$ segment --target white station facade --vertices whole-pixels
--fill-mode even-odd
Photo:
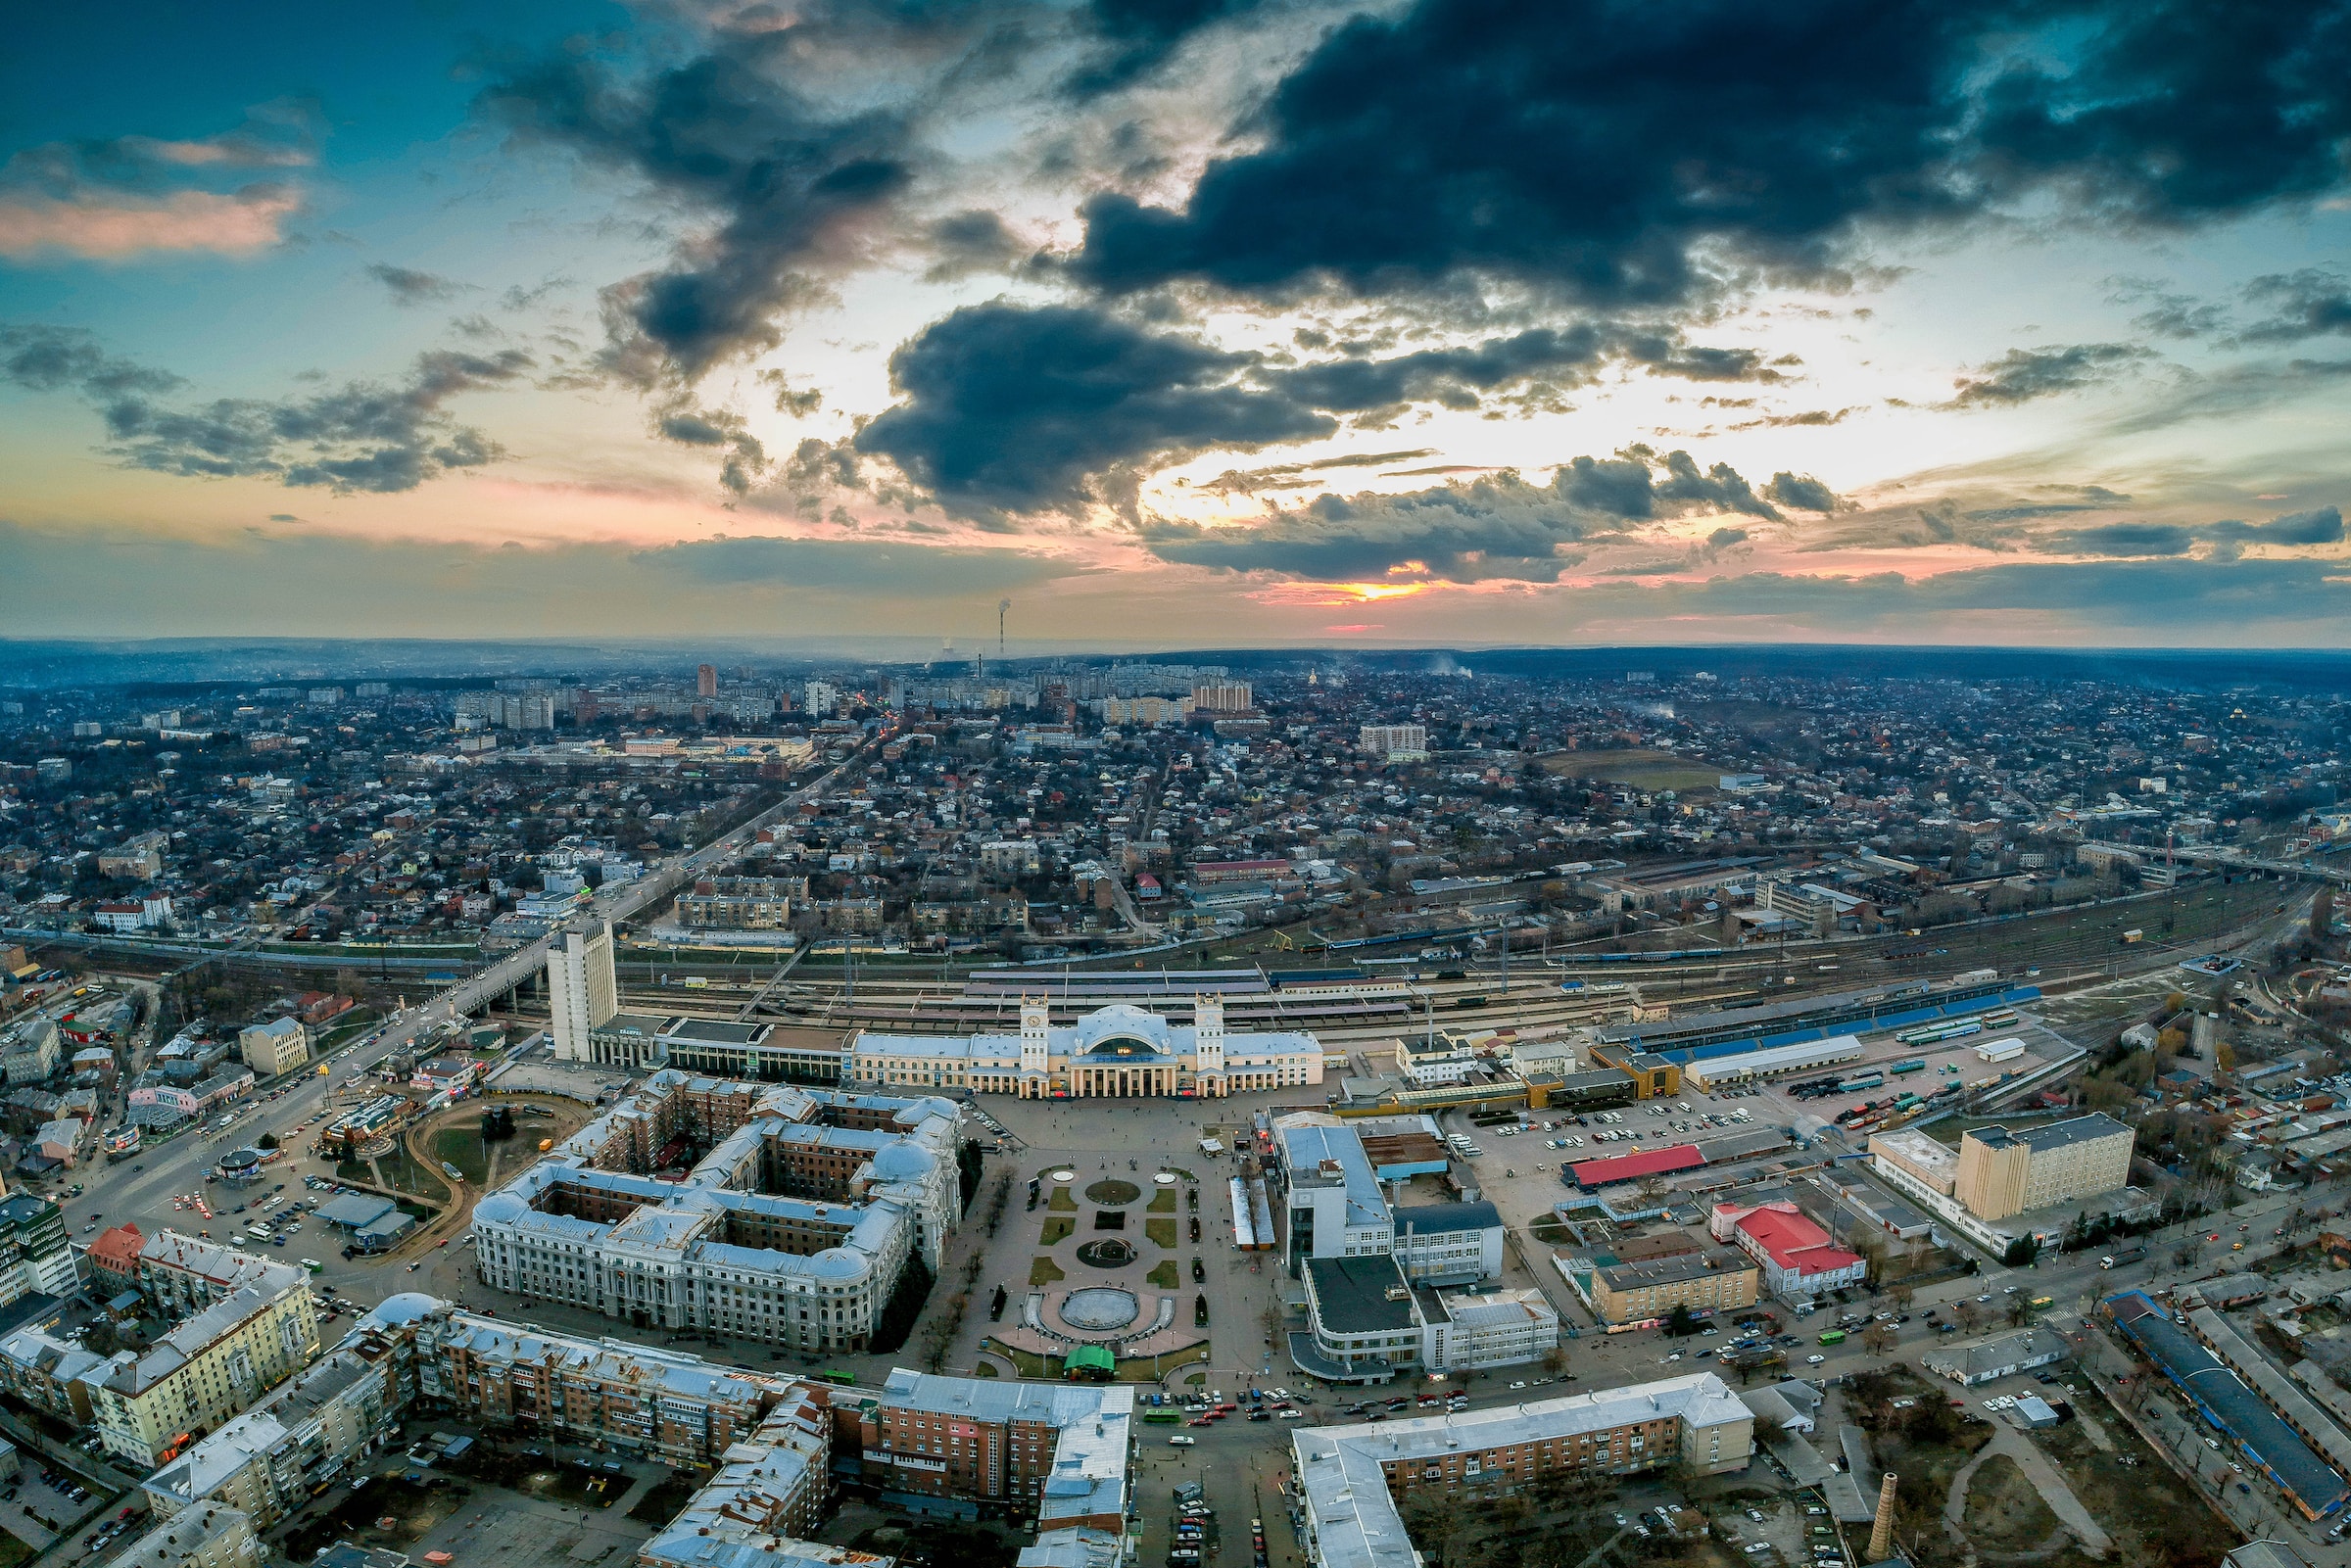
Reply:
[[[1215,1097],[1260,1089],[1320,1084],[1324,1056],[1318,1038],[1306,1031],[1225,1032],[1222,1001],[1195,996],[1190,1025],[1125,1003],[1106,1006],[1064,1025],[1052,1025],[1045,1000],[1023,998],[1020,1032],[948,1036],[859,1031],[851,1042],[851,1074],[862,1080],[1034,1098]]]

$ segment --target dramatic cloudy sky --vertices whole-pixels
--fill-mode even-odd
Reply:
[[[890,633],[977,639],[1009,597],[1014,636],[1134,644],[1771,640],[2339,645],[2351,640],[2351,0],[387,0],[376,6],[125,0],[25,12],[0,56],[0,635]]]

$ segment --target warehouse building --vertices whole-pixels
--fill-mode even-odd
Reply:
[[[2130,1291],[2106,1299],[2099,1306],[2123,1334],[2144,1351],[2156,1367],[2182,1391],[2197,1413],[2252,1466],[2257,1466],[2306,1518],[2319,1519],[2338,1511],[2351,1497],[2351,1486],[2274,1411],[2251,1387],[2143,1292]]]

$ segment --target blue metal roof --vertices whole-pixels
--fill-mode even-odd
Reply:
[[[2123,1331],[2143,1348],[2171,1380],[2184,1391],[2206,1420],[2236,1443],[2241,1451],[2315,1516],[2332,1513],[2351,1497],[2351,1484],[2325,1462],[2249,1386],[2142,1292],[2125,1292],[2102,1304]]]

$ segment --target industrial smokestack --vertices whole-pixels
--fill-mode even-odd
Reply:
[[[1891,1470],[1883,1476],[1869,1546],[1869,1560],[1873,1563],[1883,1562],[1891,1555],[1896,1477]]]

